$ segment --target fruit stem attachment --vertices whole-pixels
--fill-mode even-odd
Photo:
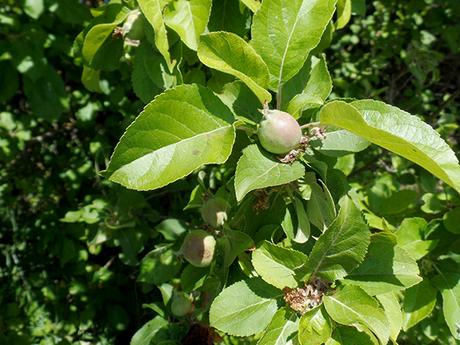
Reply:
[[[320,122],[310,122],[312,123],[305,124],[299,127],[302,129],[310,128],[315,127],[316,127],[320,126]]]

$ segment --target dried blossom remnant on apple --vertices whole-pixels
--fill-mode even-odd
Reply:
[[[228,217],[228,213],[231,208],[230,204],[225,200],[221,198],[217,197],[216,198],[212,198],[206,201],[201,208],[201,215],[204,221],[210,225],[214,228],[220,227],[226,222]]]
[[[288,304],[290,308],[302,315],[308,311],[314,308],[322,303],[322,298],[329,288],[329,284],[317,278],[316,278],[304,287],[298,288],[290,288],[286,287],[283,289],[284,295],[283,300]]]
[[[207,232],[203,230],[194,230],[188,234],[185,238],[181,248],[181,252],[185,259],[192,265],[196,267],[206,267],[210,265],[213,259],[216,244],[216,240],[212,235]]]
[[[193,312],[194,308],[190,297],[184,293],[182,292],[176,292],[173,296],[171,306],[171,311],[174,315],[178,317],[182,317]]]

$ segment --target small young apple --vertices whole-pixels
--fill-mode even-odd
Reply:
[[[194,230],[188,234],[185,238],[181,248],[181,252],[186,260],[192,265],[196,267],[206,267],[210,265],[213,259],[215,249],[216,241],[214,237],[206,231],[202,230]]]

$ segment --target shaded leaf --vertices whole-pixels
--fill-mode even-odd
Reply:
[[[313,56],[311,59],[311,63],[310,72],[307,83],[302,92],[294,97],[289,103],[286,111],[296,118],[300,117],[303,110],[310,108],[318,107],[324,103],[332,90],[332,80],[327,67],[325,56],[323,55],[319,58]]]
[[[168,321],[159,316],[157,316],[145,324],[135,333],[130,342],[130,345],[150,345],[152,340],[160,329],[168,325]]]
[[[437,292],[426,279],[418,284],[406,290],[404,293],[402,308],[403,312],[403,329],[406,331],[424,319],[429,316],[435,306]]]
[[[439,274],[433,281],[437,289],[441,291],[443,302],[443,315],[452,334],[456,339],[460,339],[460,275],[457,269],[457,273],[445,272],[438,269]]]

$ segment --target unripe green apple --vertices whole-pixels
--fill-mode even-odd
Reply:
[[[182,293],[175,293],[173,296],[171,306],[171,310],[172,314],[178,317],[181,317],[186,315],[192,312],[193,310],[193,306],[189,296],[181,292]]]
[[[298,146],[301,140],[302,132],[298,122],[288,113],[276,110],[268,110],[264,110],[264,118],[259,125],[258,132],[259,141],[263,148],[272,153],[277,154],[283,154],[287,153]]]
[[[221,198],[212,198],[204,203],[201,209],[201,215],[204,221],[211,225],[213,227],[218,227],[222,226],[227,219],[227,213],[230,209],[230,204],[225,200]]]
[[[185,238],[181,248],[181,251],[185,259],[191,264],[196,267],[204,267],[209,266],[213,259],[216,242],[215,238],[210,234],[203,230],[194,230],[188,234]]]

